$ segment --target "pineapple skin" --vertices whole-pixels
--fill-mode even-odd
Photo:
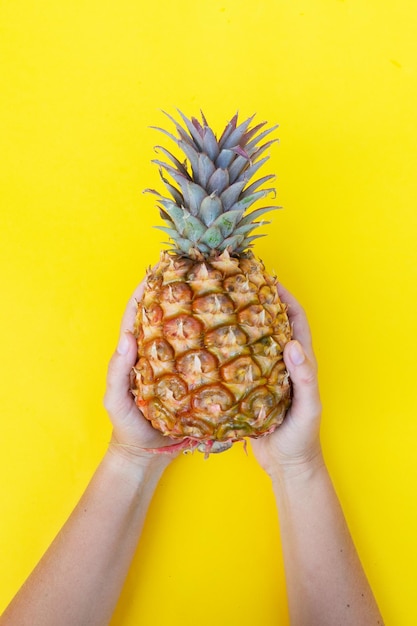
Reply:
[[[138,306],[134,332],[138,342],[138,360],[132,372],[131,387],[138,407],[157,430],[173,439],[187,441],[191,448],[198,447],[206,452],[222,451],[237,441],[248,437],[257,438],[272,432],[282,422],[291,402],[291,384],[283,359],[283,348],[291,338],[291,329],[285,306],[280,300],[277,289],[277,279],[265,273],[264,264],[249,251],[233,257],[227,251],[209,258],[192,258],[163,251],[156,267],[148,270],[144,295]]]

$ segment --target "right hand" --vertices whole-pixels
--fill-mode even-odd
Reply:
[[[288,316],[293,329],[293,340],[287,343],[284,350],[284,360],[292,382],[293,392],[292,404],[286,415],[282,424],[271,434],[252,441],[252,449],[260,465],[271,475],[276,471],[280,472],[289,470],[299,472],[313,464],[323,462],[319,435],[321,415],[321,403],[319,393],[317,374],[317,362],[313,351],[311,335],[305,312],[295,298],[284,288],[280,284],[279,294],[282,301],[288,305]]]
[[[133,331],[138,301],[142,300],[145,284],[143,280],[137,287],[129,301],[121,323],[119,344],[110,361],[108,369],[106,391],[104,399],[104,405],[108,413],[113,426],[113,431],[110,449],[113,453],[141,464],[152,461],[164,465],[179,454],[176,450],[168,453],[152,452],[148,449],[160,449],[178,443],[162,434],[152,427],[138,408],[130,391],[130,373],[137,360],[137,344]]]

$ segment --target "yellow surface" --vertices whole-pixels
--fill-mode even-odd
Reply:
[[[157,260],[161,233],[150,227],[158,220],[152,197],[140,195],[142,189],[159,185],[156,168],[150,165],[154,144],[162,139],[148,126],[166,123],[159,109],[197,114],[201,107],[218,130],[236,110],[279,125],[280,144],[272,149],[268,170],[277,172],[278,202],[284,206],[255,250],[305,305],[314,331],[324,405],[323,440],[326,456],[356,543],[388,625],[416,626],[415,586],[417,555],[417,405],[416,398],[417,216],[417,4],[406,0],[288,0],[175,2],[7,0],[0,4],[0,89],[1,297],[0,474],[2,478],[0,608],[4,607],[40,557],[78,499],[107,445],[110,429],[101,401],[107,362],[117,340],[118,326],[125,302],[147,266]],[[114,625],[288,625],[280,542],[270,484],[252,457],[240,447],[205,462],[200,454],[181,457],[162,479],[150,512],[144,534],[114,620]]]

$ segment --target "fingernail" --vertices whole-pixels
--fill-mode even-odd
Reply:
[[[129,341],[127,335],[124,333],[120,338],[117,348],[117,352],[121,355],[126,355],[129,349]]]
[[[290,347],[290,358],[294,365],[301,365],[305,360],[305,355],[303,350],[301,346],[298,341],[295,340],[291,342]]]

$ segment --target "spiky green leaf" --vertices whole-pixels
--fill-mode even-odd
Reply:
[[[183,192],[185,205],[193,216],[197,216],[199,212],[201,204],[205,197],[207,197],[207,193],[205,189],[196,183],[194,182],[187,182],[184,188]]]
[[[255,115],[253,115],[250,117],[235,128],[223,142],[222,144],[222,148],[232,148],[240,144],[244,135],[253,119]]]
[[[185,224],[184,233],[185,237],[189,239],[193,243],[197,243],[203,236],[206,231],[206,227],[199,219],[195,217],[188,213],[185,218]]]
[[[219,198],[215,195],[205,196],[200,206],[199,215],[206,226],[211,226],[218,216],[222,214],[222,204]]]
[[[215,170],[215,165],[207,155],[201,152],[198,156],[198,170],[196,173],[196,182],[202,186],[202,187],[207,188],[208,182]]]
[[[203,254],[210,254],[211,250],[211,249],[200,240],[197,245],[196,245],[193,247],[197,249]]]
[[[252,231],[265,223],[254,221],[260,216],[279,207],[263,207],[248,213],[248,209],[258,200],[275,190],[262,188],[266,182],[272,179],[274,175],[264,176],[255,181],[249,181],[269,158],[262,156],[276,139],[264,141],[277,127],[266,128],[264,122],[251,127],[253,116],[239,123],[237,114],[230,120],[218,141],[202,112],[200,120],[187,117],[179,110],[183,125],[165,113],[175,126],[178,137],[162,129],[158,129],[171,139],[181,149],[187,160],[183,163],[173,154],[162,146],[155,148],[165,157],[165,161],[156,159],[155,163],[159,166],[162,182],[173,200],[163,197],[157,192],[149,190],[157,196],[160,206],[161,216],[167,224],[159,229],[168,233],[179,250],[188,255],[191,247],[198,249],[205,255],[227,249],[240,253],[252,244],[260,235],[251,235]]]
[[[244,181],[247,183],[262,166],[269,160],[269,156],[266,156],[258,161],[251,163],[248,168],[241,173],[238,178],[238,181]]]
[[[258,234],[250,237],[245,237],[245,244],[249,244],[255,240],[266,236],[266,234]]]
[[[223,240],[222,245],[221,243],[220,250],[223,251],[227,249],[225,248],[229,248],[233,253],[240,245],[244,244],[244,235],[234,234],[234,235]]]
[[[222,242],[224,238],[220,230],[217,226],[212,226],[207,229],[202,238],[201,241],[209,246],[210,249],[215,249],[219,247]]]
[[[266,236],[265,234],[261,234],[259,235],[255,235],[244,239],[244,240],[243,244],[238,247],[235,252],[238,254],[240,254],[246,250],[246,249],[251,248],[253,247],[252,242],[257,239]]]
[[[265,126],[267,122],[265,121],[264,121],[251,128],[250,127],[243,137],[243,141],[245,145],[248,145],[250,141],[256,134],[259,130]]]
[[[232,132],[236,129],[238,118],[238,113],[236,113],[226,126],[219,140],[219,145],[220,149],[222,149],[224,145],[225,142]]]
[[[282,208],[283,207],[275,206],[267,206],[253,211],[245,216],[241,221],[239,225],[244,225],[252,223],[262,215],[268,212]]]
[[[240,221],[244,212],[244,209],[240,210],[232,210],[222,214],[216,219],[213,225],[219,227],[223,236],[224,237],[228,237],[233,233],[237,223]]]
[[[232,183],[240,179],[245,171],[250,165],[250,161],[246,157],[238,155],[231,164],[229,168],[229,176]]]
[[[160,127],[155,126],[151,126],[150,128],[159,132],[160,132],[171,139],[175,144],[178,144],[178,138],[176,137],[171,133],[165,129]]]
[[[164,176],[162,170],[159,171],[161,179],[167,190],[173,198],[176,204],[180,205],[180,206],[184,203],[184,199],[183,196],[180,191],[169,182]]]
[[[246,236],[247,234],[251,232],[257,228],[270,223],[270,222],[265,221],[263,222],[252,222],[248,224],[244,225],[240,225],[234,230],[234,234]]]
[[[159,225],[155,225],[153,228],[160,230],[168,234],[173,240],[177,237],[178,237],[178,232],[174,229],[169,228],[164,226]]]
[[[202,136],[194,124],[178,109],[177,110],[182,118],[195,144],[198,146],[199,150],[203,150],[203,140]]]
[[[173,222],[178,233],[182,235],[184,232],[186,224],[186,220],[187,212],[182,208],[177,206],[175,203],[168,199],[160,198],[159,200],[163,207],[166,213]]]
[[[180,138],[187,142],[188,143],[192,144],[192,139],[187,133],[184,129],[171,115],[164,111],[162,111],[175,126],[175,127]],[[178,138],[174,138],[175,143],[179,144],[178,143]]]
[[[270,188],[265,190],[261,190],[256,192],[248,196],[242,197],[231,207],[231,210],[242,210],[240,209],[246,210],[259,199],[263,198],[271,192]]]
[[[211,128],[205,123],[203,131],[203,151],[208,155],[210,159],[214,162],[219,154],[219,148],[218,143],[214,134]]]
[[[246,148],[249,153],[253,153],[255,149],[263,139],[278,128],[278,124],[267,129],[258,135],[248,143],[246,144]],[[268,143],[270,144],[279,140],[276,139],[269,142]]]
[[[179,172],[188,177],[188,173],[186,169],[182,163],[170,152],[162,146],[158,145],[154,147],[155,153],[162,152],[166,158],[171,161],[174,166]]]
[[[183,252],[188,255],[194,246],[193,246],[192,242],[185,238],[184,238],[177,236],[172,240],[174,241],[177,248]]]
[[[217,168],[213,173],[208,182],[207,186],[207,190],[210,194],[215,193],[219,196],[228,188],[229,182],[229,177],[228,170],[226,169]]]
[[[253,149],[250,153],[250,158],[252,162],[255,162],[260,156],[262,154],[274,143],[275,143],[279,140],[277,139],[273,139],[260,146]]]
[[[242,197],[246,197],[250,195],[259,187],[268,181],[275,178],[275,174],[271,174],[263,177],[255,181],[250,185],[246,188],[242,194]]]
[[[198,172],[198,158],[199,152],[195,148],[195,146],[191,145],[181,139],[179,142],[178,140],[178,145],[185,155],[189,161],[194,177]]]
[[[175,168],[164,162],[156,159],[155,158],[152,162],[156,164],[168,173],[178,185],[182,188],[186,181],[191,180],[191,178],[188,174],[184,174],[180,172]]]
[[[233,162],[236,157],[236,155],[233,151],[228,149],[223,149],[219,154],[215,162],[216,167],[224,169],[229,168],[230,164]]]
[[[223,205],[224,211],[227,211],[231,209],[233,205],[237,202],[244,187],[247,181],[239,181],[232,184],[221,194],[220,198]]]

